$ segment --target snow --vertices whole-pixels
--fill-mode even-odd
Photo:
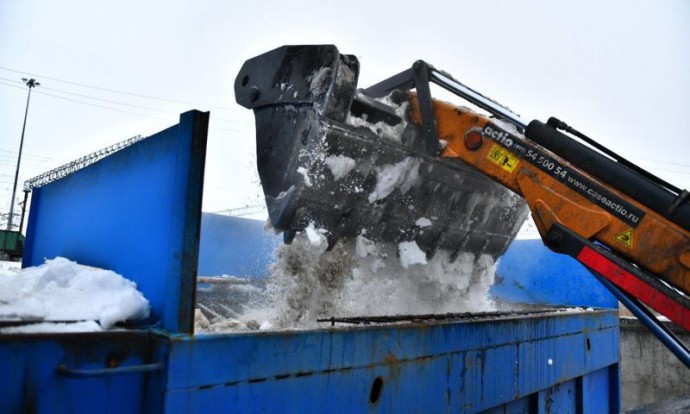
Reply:
[[[323,235],[325,233],[325,229],[316,229],[314,223],[310,222],[308,226],[305,230],[305,232],[311,245],[316,247],[320,246],[326,241]]]
[[[311,223],[308,230],[297,234],[291,244],[277,247],[269,281],[264,294],[255,296],[238,314],[221,322],[215,318],[205,330],[197,323],[197,332],[234,332],[252,330],[283,330],[325,328],[315,319],[336,316],[364,316],[486,311],[495,310],[495,306],[488,296],[488,291],[494,280],[495,265],[491,256],[462,253],[453,261],[449,251],[441,250],[429,261],[413,240],[399,244],[373,242],[363,233],[355,238],[343,238],[328,252],[326,243],[313,243],[316,235],[322,240],[323,234]]]
[[[370,203],[383,199],[391,194],[394,190],[399,189],[403,194],[410,190],[416,183],[419,177],[419,168],[421,160],[409,157],[395,164],[388,164],[375,168],[377,179],[376,185],[372,193],[370,193],[368,199]]]
[[[66,323],[51,323],[47,322],[10,327],[0,328],[0,334],[27,333],[72,333],[95,332],[100,332],[104,330],[96,321],[83,321],[82,322]]]
[[[396,114],[402,121],[396,125],[390,125],[382,121],[375,123],[370,123],[367,119],[366,113],[361,117],[354,116],[350,113],[346,121],[350,126],[367,128],[377,135],[386,139],[399,143],[401,142],[401,138],[407,126],[406,115],[407,108],[409,104],[405,102],[400,105],[398,105],[391,100],[389,95],[377,100],[393,108]]]
[[[361,118],[349,115],[347,121],[347,123],[355,127],[363,127],[368,129],[377,135],[392,141],[399,143],[403,132],[404,132],[404,127],[402,123],[395,126],[389,125],[382,121],[373,124],[367,121],[365,116]]]
[[[375,243],[367,238],[360,234],[360,235],[356,237],[356,249],[357,257],[364,258],[368,256],[376,253],[376,247]]]
[[[492,118],[491,121],[492,122],[501,128],[510,133],[518,135],[522,135],[514,124],[498,118]]]
[[[415,241],[400,242],[398,247],[400,259],[400,264],[406,269],[413,265],[421,264],[422,265],[427,264],[426,255],[419,247]]]
[[[356,164],[355,160],[349,157],[341,155],[332,155],[325,158],[324,161],[326,165],[330,170],[333,176],[335,181],[337,181],[344,177],[354,168]]]
[[[276,200],[278,200],[286,197],[292,193],[295,189],[295,186],[293,185],[291,186],[290,186],[288,190],[280,192],[276,198]],[[308,180],[308,177],[307,178]]]
[[[307,187],[311,187],[312,185],[310,178],[309,178],[307,169],[303,167],[298,167],[297,169],[297,173],[301,174],[304,180],[304,182]]]
[[[195,309],[195,317],[194,319],[195,327],[199,327],[195,330],[201,330],[206,329],[209,327],[210,323],[209,321],[200,309]]]
[[[428,218],[422,217],[420,217],[417,221],[416,219],[415,225],[421,228],[429,227],[432,226],[432,222]]]
[[[145,318],[149,316],[150,304],[136,288],[136,284],[111,271],[81,265],[64,258],[58,257],[40,266],[26,268],[14,274],[6,274],[0,277],[0,319],[11,320],[46,321],[97,321],[103,329],[110,329],[115,323],[130,319]],[[83,329],[84,325],[73,325],[55,328]],[[33,329],[40,329],[43,325],[34,325]]]
[[[390,315],[418,313],[437,313],[494,310],[493,305],[488,297],[488,290],[493,282],[495,267],[490,255],[477,257],[470,254],[461,254],[455,261],[451,261],[449,252],[441,250],[429,261],[414,242],[402,245],[411,247],[400,252],[400,245],[385,243],[370,244],[360,235],[359,240],[340,240],[333,250],[328,251],[309,245],[299,234],[290,246],[279,246],[279,254],[272,271],[271,282],[273,297],[271,302],[273,310],[266,315],[276,329],[287,329],[323,327],[315,322],[318,317]],[[363,243],[366,247],[366,258],[360,255]]]

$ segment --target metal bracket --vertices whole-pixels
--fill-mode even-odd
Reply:
[[[395,90],[408,91],[415,88],[417,92],[422,124],[422,134],[424,138],[426,152],[430,155],[437,156],[440,150],[438,132],[434,115],[433,104],[430,88],[430,74],[433,69],[430,65],[420,59],[412,65],[413,67],[364,90],[364,94],[376,98],[385,96]]]
[[[528,123],[519,116],[506,107],[466,86],[446,73],[436,69],[425,61],[419,60],[413,64],[412,68],[402,72],[372,86],[362,91],[367,95],[373,97],[384,97],[394,90],[408,91],[416,87],[419,102],[424,139],[427,152],[431,155],[437,155],[440,149],[437,128],[434,115],[432,99],[429,84],[434,83],[456,95],[502,119],[507,121],[519,128],[524,129]]]

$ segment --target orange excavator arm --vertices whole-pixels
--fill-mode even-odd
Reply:
[[[446,142],[441,157],[458,159],[480,171],[524,198],[528,204],[537,227],[546,244],[554,250],[569,253],[592,270],[603,276],[618,287],[686,329],[690,330],[690,309],[686,294],[690,294],[690,232],[639,202],[604,183],[550,151],[531,142],[512,125],[486,117],[468,109],[433,100],[433,111],[439,138]],[[411,113],[415,123],[422,124],[419,100],[416,94],[410,94]],[[573,252],[563,251],[564,232],[580,241]]]
[[[570,164],[551,152],[532,143],[509,125],[500,126],[486,117],[444,102],[434,101],[434,112],[440,139],[448,142],[440,156],[458,159],[472,166],[517,193],[527,201],[540,234],[546,238],[550,229],[557,223],[569,229],[581,237],[605,245],[622,257],[656,275],[685,293],[690,295],[690,233],[647,207],[592,177],[585,171]],[[411,100],[415,122],[421,123],[418,101],[414,95]]]

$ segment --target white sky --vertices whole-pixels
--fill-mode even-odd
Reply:
[[[357,55],[361,63],[360,86],[367,86],[409,67],[416,59],[424,59],[477,90],[512,108],[525,118],[546,120],[552,114],[680,187],[690,187],[690,148],[686,126],[690,113],[690,2],[681,0],[651,1],[426,1],[422,2],[326,1],[120,1],[114,2],[0,0],[0,68],[0,114],[0,213],[7,213],[26,100],[26,88],[15,82],[30,74],[43,84],[32,95],[20,181],[137,134],[150,135],[177,122],[179,113],[192,109],[211,110],[204,204],[204,211],[216,211],[262,203],[255,171],[253,113],[235,104],[233,89],[234,78],[244,60],[284,44],[335,43],[343,53]],[[182,104],[108,92],[57,80],[189,103]]]

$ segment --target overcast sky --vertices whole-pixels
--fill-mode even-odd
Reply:
[[[284,44],[336,44],[342,52],[357,55],[361,63],[360,86],[366,86],[409,67],[416,59],[424,59],[521,114],[526,119],[558,117],[680,187],[690,187],[690,135],[686,129],[690,115],[690,1],[447,1],[443,2],[307,1],[40,1],[0,0],[0,212],[7,213],[26,100],[26,88],[19,82],[22,77],[33,76],[42,84],[32,93],[20,182],[61,164],[137,134],[150,135],[178,122],[179,113],[192,109],[211,110],[204,204],[204,211],[217,211],[262,203],[255,172],[253,114],[235,104],[232,84],[244,60]]]

